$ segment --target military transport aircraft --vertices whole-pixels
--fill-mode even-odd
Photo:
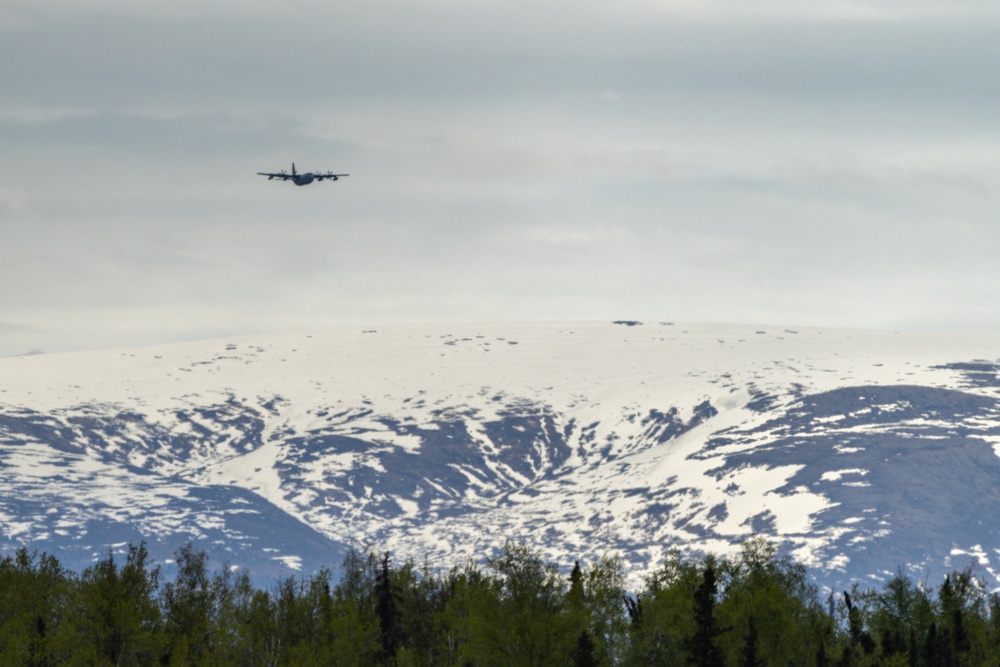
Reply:
[[[277,178],[283,181],[292,180],[298,186],[308,185],[314,181],[321,181],[325,179],[329,179],[335,181],[342,177],[348,176],[350,174],[334,174],[328,171],[324,174],[308,172],[302,173],[297,173],[294,162],[292,163],[291,174],[289,174],[283,170],[278,173],[257,172],[261,175],[267,176],[269,181]]]

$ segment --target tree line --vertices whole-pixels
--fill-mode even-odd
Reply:
[[[673,551],[638,591],[627,591],[622,562],[611,555],[586,564],[576,562],[568,575],[526,546],[509,542],[494,557],[441,571],[410,561],[395,563],[389,553],[348,552],[335,582],[331,570],[278,580],[271,588],[256,588],[247,572],[225,567],[211,571],[206,554],[189,544],[176,552],[176,574],[167,582],[142,545],[130,545],[124,555],[109,554],[78,574],[67,570],[54,556],[21,550],[0,559],[0,666],[94,665],[301,666],[522,666],[861,667],[961,667],[1000,664],[1000,595],[989,592],[971,568],[954,572],[932,587],[899,574],[879,587],[824,594],[811,582],[806,569],[763,539],[751,539],[733,556],[687,557]]]

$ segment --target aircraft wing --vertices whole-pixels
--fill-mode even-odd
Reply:
[[[329,179],[335,181],[342,177],[350,176],[347,174],[333,174],[329,172],[325,174],[314,174],[314,176],[317,181],[321,181],[325,179]]]
[[[269,181],[276,178],[283,180],[289,180],[293,176],[284,172],[276,173],[261,172],[257,172],[258,175],[262,175],[267,176]]]

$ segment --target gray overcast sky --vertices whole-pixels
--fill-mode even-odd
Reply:
[[[0,15],[0,355],[143,344],[266,331],[399,322],[618,318],[1000,332],[1000,6],[995,0],[910,2],[492,0],[303,0],[269,1],[5,0]],[[268,181],[254,172],[287,169],[294,160],[299,168],[350,172],[349,179],[303,187]]]

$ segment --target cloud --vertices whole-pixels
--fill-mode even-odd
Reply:
[[[385,320],[638,316],[649,319],[733,319],[866,325],[942,318],[978,320],[996,299],[994,200],[1000,171],[994,38],[1000,9],[984,2],[632,2],[560,1],[298,2],[138,3],[121,1],[28,3],[17,0],[0,11],[0,72],[6,88],[0,111],[0,213],[6,244],[0,250],[0,282],[19,287],[0,296],[6,318],[32,327],[40,342],[15,340],[17,349],[64,349],[74,341],[150,341],[205,333]],[[289,167],[293,160],[301,168],[350,172],[351,178],[302,188],[263,180],[255,172]]]

